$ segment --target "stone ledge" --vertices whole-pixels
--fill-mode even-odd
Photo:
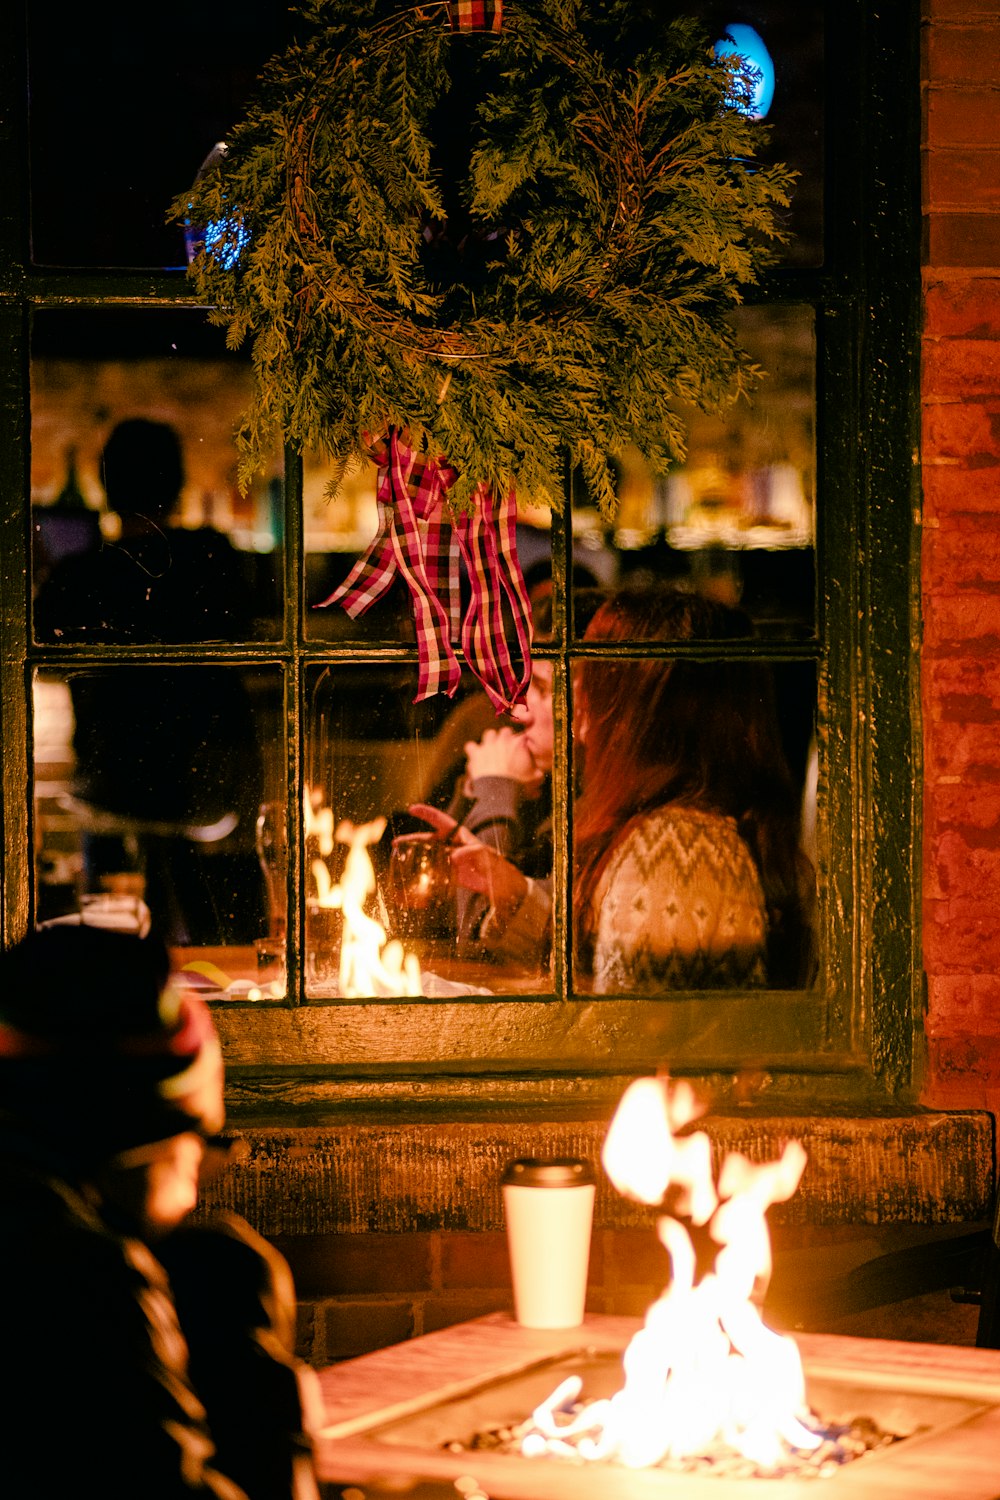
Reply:
[[[503,1226],[500,1177],[510,1158],[570,1154],[598,1162],[607,1122],[593,1119],[507,1120],[351,1123],[299,1128],[232,1128],[230,1158],[205,1190],[205,1208],[228,1207],[246,1216],[264,1235],[390,1233],[436,1230],[495,1231]],[[736,1150],[761,1161],[777,1156],[784,1141],[795,1137],[805,1146],[809,1160],[799,1191],[788,1204],[776,1206],[769,1216],[774,1223],[817,1225],[975,1223],[991,1216],[994,1190],[994,1117],[981,1111],[943,1112],[914,1110],[861,1115],[803,1113],[712,1115],[701,1121],[718,1156]],[[650,1212],[623,1200],[601,1176],[594,1219],[597,1227],[610,1228],[648,1224]]]

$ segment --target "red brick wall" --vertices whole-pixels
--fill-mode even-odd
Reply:
[[[979,0],[925,0],[923,28],[923,138],[924,308],[922,392],[924,521],[922,567],[924,638],[922,664],[924,771],[924,961],[927,978],[927,1074],[924,1101],[945,1107],[984,1106],[1000,1113],[1000,538],[1000,5]]]
[[[291,1263],[299,1305],[297,1353],[318,1368],[494,1311],[513,1310],[507,1245],[503,1232],[434,1231],[399,1234],[315,1235],[270,1235]],[[823,1293],[827,1280],[888,1251],[917,1246],[942,1233],[937,1225],[930,1229],[841,1227],[771,1226],[775,1265],[765,1315],[774,1327],[973,1345],[979,1309],[953,1301],[948,1291],[908,1296],[880,1308],[828,1307],[821,1295],[817,1304],[810,1289]],[[668,1273],[667,1257],[651,1227],[639,1229],[595,1229],[591,1246],[586,1310],[640,1317],[663,1292]]]

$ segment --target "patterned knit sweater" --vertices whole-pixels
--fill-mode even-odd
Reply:
[[[686,988],[742,988],[765,985],[766,910],[755,863],[732,818],[686,806],[668,805],[641,817],[615,847],[595,892],[594,988],[596,993],[649,992]]]

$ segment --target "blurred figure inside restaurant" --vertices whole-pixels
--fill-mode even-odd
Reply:
[[[551,777],[553,747],[552,662],[534,661],[524,704],[511,710],[517,726],[487,727],[479,740],[465,743],[466,769],[446,812],[425,804],[412,804],[409,812],[449,835],[459,824],[482,845],[509,861],[528,878],[549,878],[552,870]],[[473,888],[458,888],[458,938],[460,950],[466,953],[482,950],[489,954],[489,919],[492,906],[486,894]]]
[[[254,606],[238,554],[225,534],[209,526],[188,529],[174,519],[186,479],[181,440],[172,425],[143,418],[130,418],[115,425],[101,452],[100,468],[114,540],[105,540],[93,550],[72,553],[56,563],[40,590],[34,606],[35,632],[41,640],[68,642],[158,643],[237,640],[249,635]]]
[[[475,840],[511,864],[529,881],[549,881],[552,871],[552,809],[551,776],[554,748],[554,732],[552,698],[553,668],[551,661],[535,658],[524,702],[512,708],[510,722],[485,727],[477,740],[467,740],[463,747],[465,761],[446,809],[427,803],[411,804],[410,813],[448,836],[460,825]],[[493,956],[491,929],[496,914],[487,891],[461,884],[458,893],[458,940],[461,953]],[[532,594],[533,641],[537,644],[552,640],[552,603],[550,587]],[[576,596],[577,619],[595,610],[601,597],[597,590],[580,589]]]
[[[576,710],[583,763],[583,792],[574,811],[574,896],[579,950],[599,992],[685,988],[797,987],[809,981],[812,966],[809,894],[814,874],[800,847],[799,801],[783,748],[769,667],[747,660],[667,658],[581,663]],[[664,590],[620,594],[600,609],[587,629],[587,640],[732,641],[752,636],[752,622],[741,611],[698,594]]]
[[[250,941],[264,929],[264,892],[254,844],[255,819],[262,799],[262,768],[253,710],[242,672],[231,667],[120,663],[106,669],[86,668],[68,674],[74,721],[74,810],[82,829],[86,889],[135,890],[144,897],[164,935],[175,945]],[[115,426],[103,450],[101,466],[109,510],[120,519],[120,536],[93,551],[66,557],[53,571],[35,599],[35,630],[41,640],[78,643],[193,644],[241,638],[249,632],[253,602],[229,539],[208,527],[193,531],[169,524],[185,482],[181,443],[172,426],[132,418]]]

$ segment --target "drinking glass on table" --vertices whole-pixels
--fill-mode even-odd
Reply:
[[[455,883],[452,869],[450,843],[438,833],[417,832],[398,836],[392,843],[388,876],[389,918],[393,936],[405,941],[452,941],[455,935]]]

